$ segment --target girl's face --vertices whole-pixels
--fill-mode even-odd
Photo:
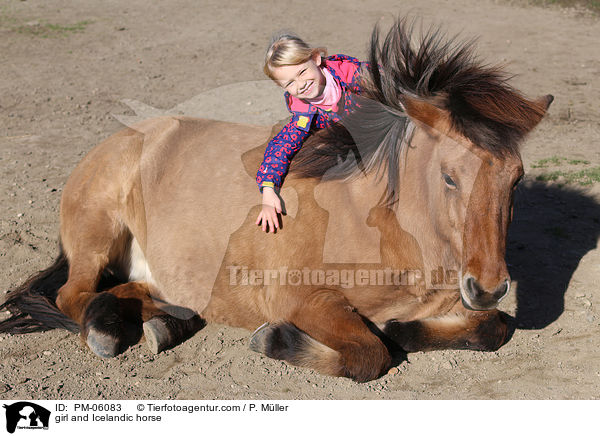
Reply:
[[[318,97],[322,94],[325,87],[326,80],[320,67],[321,63],[321,57],[317,53],[313,58],[306,62],[298,65],[276,67],[272,69],[272,74],[275,79],[276,83],[292,95],[292,96],[303,99],[313,99]]]

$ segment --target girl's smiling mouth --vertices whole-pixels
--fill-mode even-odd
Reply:
[[[308,85],[305,85],[305,86],[300,92],[301,95],[307,94],[312,88],[314,83],[312,80]]]

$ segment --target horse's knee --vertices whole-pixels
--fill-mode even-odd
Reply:
[[[97,295],[95,291],[82,290],[81,287],[68,283],[67,283],[58,290],[55,302],[59,310],[77,323],[82,324],[85,310],[90,301]]]

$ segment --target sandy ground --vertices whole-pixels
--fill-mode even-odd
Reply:
[[[407,12],[424,17],[426,23],[444,23],[451,32],[461,31],[465,37],[479,36],[479,54],[491,63],[505,62],[509,71],[518,74],[513,83],[531,97],[549,93],[557,97],[547,117],[524,146],[523,156],[528,175],[519,192],[507,256],[514,287],[501,308],[515,317],[518,327],[510,341],[496,353],[450,351],[410,354],[395,373],[365,384],[322,376],[310,370],[295,368],[251,352],[247,347],[248,331],[211,324],[181,346],[154,356],[141,343],[114,359],[100,360],[82,345],[77,336],[61,330],[15,337],[0,334],[0,399],[256,399],[592,399],[600,397],[600,251],[597,246],[600,230],[600,183],[583,188],[536,182],[536,175],[548,169],[532,168],[538,160],[554,156],[564,157],[557,167],[567,171],[582,167],[567,160],[588,160],[587,168],[600,165],[600,43],[600,20],[580,11],[540,8],[486,0],[362,1],[319,1],[318,7],[302,2],[286,4],[267,0],[254,1],[179,0],[156,2],[9,0],[0,5],[0,292],[8,291],[51,262],[56,254],[59,198],[63,184],[74,166],[91,147],[132,120],[163,113],[181,113],[269,125],[286,115],[280,92],[262,78],[261,67],[263,51],[271,33],[280,28],[292,28],[315,44],[326,45],[331,53],[341,52],[363,58],[371,28],[380,18],[385,26],[393,15]]]

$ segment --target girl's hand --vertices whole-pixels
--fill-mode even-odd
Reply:
[[[255,223],[257,225],[262,222],[262,230],[267,232],[267,223],[271,232],[275,233],[275,228],[279,228],[279,223],[277,214],[282,212],[281,206],[281,202],[278,196],[275,192],[273,188],[267,187],[263,187],[262,210],[259,214]]]

